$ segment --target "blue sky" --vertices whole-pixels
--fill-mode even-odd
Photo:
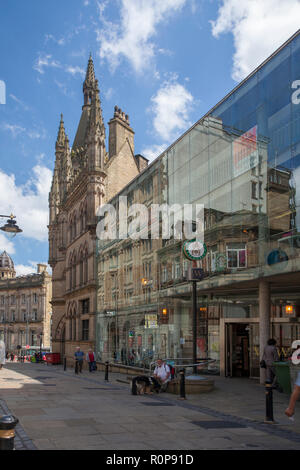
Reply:
[[[2,0],[0,20],[0,80],[6,84],[6,104],[0,104],[0,214],[15,213],[24,232],[11,241],[0,233],[0,250],[6,249],[14,259],[18,275],[34,271],[37,262],[48,262],[47,228],[48,210],[48,195],[54,163],[54,148],[61,111],[64,116],[66,131],[72,144],[79,120],[83,102],[82,85],[90,51],[94,60],[96,75],[99,81],[104,121],[109,122],[116,104],[128,115],[135,134],[135,151],[152,159],[157,156],[298,29],[300,10],[300,0],[219,0],[42,0]],[[276,34],[266,34],[276,29]]]

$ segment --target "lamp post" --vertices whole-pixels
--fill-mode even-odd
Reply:
[[[22,229],[19,228],[15,219],[17,218],[13,214],[9,215],[1,215],[0,213],[0,218],[4,218],[8,217],[7,223],[4,226],[0,227],[0,230],[4,231],[10,238],[12,238],[18,233],[22,232]]]
[[[42,351],[42,346],[43,332],[41,332],[40,335],[40,356],[39,360],[42,362],[43,362]]]
[[[142,278],[141,282],[143,287],[149,288],[148,289],[148,300],[150,304],[151,296],[151,289],[153,285],[153,281],[146,278]]]
[[[115,355],[114,359],[117,359],[118,341],[118,314],[117,310],[118,308],[117,289],[117,271],[115,271],[110,273],[112,278],[114,278],[115,299],[115,346]]]

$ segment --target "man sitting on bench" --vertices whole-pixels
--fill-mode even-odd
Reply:
[[[161,392],[165,392],[167,388],[168,384],[168,383],[171,379],[171,374],[170,367],[163,360],[159,358],[157,361],[157,364],[154,370],[154,374],[153,377],[159,382],[161,386],[160,390]]]

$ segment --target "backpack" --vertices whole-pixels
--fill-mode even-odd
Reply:
[[[168,368],[169,366],[170,371],[170,375],[171,379],[174,379],[175,375],[175,369],[171,364],[167,363]]]

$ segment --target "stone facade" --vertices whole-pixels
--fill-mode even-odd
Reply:
[[[0,280],[0,339],[3,339],[6,345],[6,350],[14,353],[18,352],[17,346],[25,347],[26,345],[39,347],[41,345],[46,348],[50,348],[51,344],[51,306],[52,288],[51,275],[46,271],[47,266],[43,264],[38,264],[37,273],[23,276],[16,277],[13,262],[5,251],[0,257],[0,269],[5,269],[5,275]]]
[[[141,155],[134,156],[134,132],[130,126],[129,117],[116,106],[114,116],[109,123],[109,152],[106,151],[105,133],[99,93],[98,82],[95,77],[93,61],[90,56],[83,88],[84,102],[80,120],[72,148],[70,149],[62,116],[60,123],[56,146],[56,160],[49,200],[50,221],[49,226],[49,263],[53,270],[53,319],[52,328],[53,350],[69,357],[73,357],[75,347],[80,346],[85,352],[89,347],[94,348],[95,337],[96,289],[96,213],[99,206],[107,201],[118,192],[145,168],[147,161]]]

